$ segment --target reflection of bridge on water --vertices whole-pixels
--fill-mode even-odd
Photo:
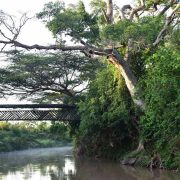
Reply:
[[[0,121],[42,121],[46,120],[55,121],[61,121],[68,122],[79,121],[79,117],[77,114],[76,110],[77,110],[76,106],[61,104],[3,104],[5,105],[0,105]]]

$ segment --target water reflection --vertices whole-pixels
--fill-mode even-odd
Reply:
[[[135,168],[124,166],[122,166],[118,163],[109,162],[105,161],[96,161],[85,159],[80,159],[74,160],[71,147],[66,147],[62,148],[50,148],[21,151],[9,153],[0,153],[0,180],[152,180],[180,180],[180,174],[167,171],[161,171],[157,170],[152,172],[146,169],[140,168]]]
[[[76,179],[80,180],[78,179],[85,180],[179,180],[180,178],[180,173],[172,173],[174,172],[160,170],[150,171],[148,169],[142,168],[136,168],[127,166],[123,166],[117,163],[110,162],[104,161],[105,162],[99,161],[100,162],[94,161],[92,161],[82,160],[78,162],[78,165],[76,165],[77,169]]]
[[[7,153],[1,153],[0,156],[0,180],[55,180],[70,180],[73,175],[75,175],[75,164],[74,160],[72,156],[72,147],[66,147],[62,148],[50,148],[38,149],[22,151]]]

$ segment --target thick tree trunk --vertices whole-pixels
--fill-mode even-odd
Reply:
[[[114,55],[110,56],[109,61],[113,64],[114,64],[117,69],[119,70],[125,81],[127,87],[131,96],[133,101],[137,107],[139,107],[143,112],[145,108],[145,104],[144,102],[140,97],[140,92],[137,91],[136,87],[137,83],[137,79],[130,68],[128,62],[123,59],[116,50],[112,52],[114,53],[112,54]]]
[[[128,89],[132,99],[135,105],[141,109],[143,112],[145,109],[145,102],[140,97],[140,92],[137,91],[136,87],[137,83],[137,79],[133,73],[128,63],[128,58],[127,56],[127,60],[123,59],[120,55],[117,50],[114,50],[111,56],[109,57],[109,61],[113,64],[114,64],[117,69],[119,70],[125,81],[126,85]],[[140,139],[139,142],[138,146],[136,150],[136,152],[139,152],[144,150],[144,143],[142,139]]]

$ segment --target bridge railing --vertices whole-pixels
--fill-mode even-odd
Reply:
[[[24,109],[31,108],[29,109],[38,108],[45,108],[49,109],[54,108],[67,108],[67,109],[71,108],[75,108],[77,107],[73,105],[59,104],[0,104],[0,109],[18,109],[16,108]]]
[[[79,120],[79,117],[76,112],[76,106],[67,105],[63,104],[1,104],[0,107],[0,121],[42,121],[46,120],[55,121],[75,121]]]

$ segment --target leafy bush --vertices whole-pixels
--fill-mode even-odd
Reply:
[[[87,94],[87,97],[85,101],[80,103],[80,107],[79,109],[81,117],[81,120],[78,145],[80,146],[87,155],[97,155],[103,157],[116,158],[121,155],[126,151],[132,149],[136,143],[137,134],[138,134],[132,122],[133,110],[131,107],[131,101],[123,80],[119,73],[112,67],[108,65],[106,69],[102,70],[98,73],[96,78],[90,85],[90,89]]]
[[[141,82],[144,89],[144,94],[146,105],[145,115],[141,119],[141,132],[147,146],[147,150],[154,152],[156,151],[160,152],[162,157],[164,160],[164,165],[168,167],[175,165],[180,167],[180,163],[172,163],[175,159],[179,157],[180,147],[180,112],[178,111],[180,108],[180,83],[179,79],[180,75],[180,59],[178,51],[174,49],[166,47],[161,47],[163,48],[158,49],[154,55],[147,60],[147,73]]]

